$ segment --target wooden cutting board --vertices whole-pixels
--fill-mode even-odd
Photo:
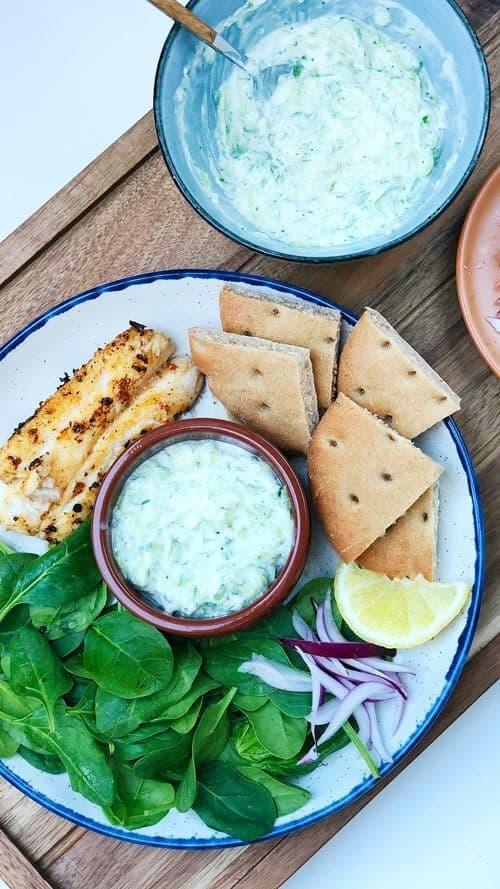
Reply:
[[[154,269],[208,267],[258,274],[307,287],[358,311],[367,303],[381,311],[463,398],[458,422],[474,459],[483,499],[489,548],[484,603],[470,661],[443,715],[409,759],[414,757],[482,694],[499,675],[500,651],[497,636],[500,626],[499,549],[494,537],[499,524],[499,385],[474,348],[462,320],[456,298],[454,264],[457,239],[465,212],[478,188],[497,162],[500,139],[500,9],[497,0],[460,0],[486,51],[492,84],[493,106],[488,138],[476,171],[448,211],[420,236],[381,256],[349,263],[316,266],[287,263],[253,253],[215,232],[188,206],[170,179],[158,150],[151,113],[147,115],[0,245],[0,337],[2,341],[36,315],[75,293],[106,281]],[[365,798],[347,809],[298,834],[250,846],[217,851],[189,852],[141,848],[94,834],[50,814],[0,779],[0,826],[51,885],[65,889],[155,889],[168,883],[169,889],[251,889],[276,889],[396,775],[401,767]],[[42,886],[34,871],[12,868],[12,846],[2,845],[0,836],[0,877],[13,889]]]

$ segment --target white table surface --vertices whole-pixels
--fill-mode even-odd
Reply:
[[[151,107],[154,69],[169,24],[165,18],[144,0],[4,0],[0,5],[0,103],[3,124],[0,142],[0,239],[8,234]],[[500,862],[500,770],[498,766],[500,723],[500,685],[495,686],[315,856],[286,884],[287,889],[305,889],[315,884],[320,889],[357,889],[364,886],[374,889],[402,886],[406,889],[463,889],[479,886],[484,889],[497,885]]]

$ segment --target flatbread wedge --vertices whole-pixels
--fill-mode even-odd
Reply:
[[[318,421],[318,409],[309,351],[304,348],[276,343],[258,338],[223,333],[207,328],[192,328],[189,332],[191,351],[195,364],[207,377],[211,391],[230,413],[264,435],[285,450],[307,452],[312,432]]]
[[[324,415],[313,435],[309,452],[308,468],[314,504],[322,520],[326,536],[344,562],[355,561],[376,540],[383,535],[438,478],[443,469],[409,441],[390,429],[381,420],[340,393],[337,399]]]
[[[357,564],[364,568],[386,575],[392,579],[414,578],[420,575],[430,581],[434,581],[436,574],[438,509],[438,488],[437,484],[429,488],[402,516],[357,559]]]
[[[190,408],[197,397],[203,384],[203,378],[188,356],[175,356],[151,379],[149,384],[123,412],[107,428],[63,494],[61,502],[53,505],[42,521],[39,534],[52,543],[60,541],[89,515],[103,477],[112,464],[128,445],[152,429],[171,421],[180,413]]]
[[[53,502],[58,501],[93,447],[108,426],[127,407],[174,351],[174,346],[168,336],[135,323],[100,350],[41,404],[33,415],[12,434],[8,441],[0,450],[0,522],[6,529],[36,534],[41,518]]]
[[[224,286],[220,294],[220,314],[222,327],[226,332],[260,337],[272,341],[309,348],[319,408],[327,409],[334,397],[341,324],[340,310],[317,305],[282,294],[270,294],[247,290],[229,284]]]
[[[381,418],[402,435],[412,439],[460,408],[460,399],[425,361],[394,329],[377,311],[367,308],[356,325],[342,351],[339,364],[338,390]]]

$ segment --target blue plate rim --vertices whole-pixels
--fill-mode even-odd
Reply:
[[[263,255],[276,257],[285,261],[320,264],[355,260],[379,254],[405,243],[429,226],[449,207],[462,190],[475,169],[485,142],[490,119],[491,107],[491,81],[484,51],[475,30],[465,13],[455,0],[444,0],[462,22],[472,42],[479,60],[484,82],[484,96],[483,113],[478,141],[466,170],[446,199],[419,224],[409,231],[379,246],[344,254],[332,254],[328,256],[314,257],[258,247],[250,240],[235,234],[225,225],[214,218],[191,193],[178,172],[170,152],[164,129],[161,125],[162,117],[160,103],[160,80],[173,42],[181,29],[181,25],[175,24],[169,33],[162,48],[156,69],[153,96],[153,111],[156,134],[165,164],[175,184],[180,192],[200,217],[225,236],[247,248]],[[189,9],[194,9],[200,0],[191,0],[185,5]]]
[[[393,762],[382,767],[381,777],[389,775],[432,726],[452,693],[462,672],[478,621],[484,583],[485,565],[485,526],[477,476],[468,449],[455,421],[449,417],[444,421],[452,438],[466,475],[473,511],[476,553],[474,584],[466,624],[457,642],[457,648],[440,695],[422,723],[395,756]],[[337,303],[324,298],[310,290],[265,277],[207,269],[177,269],[138,274],[96,286],[71,297],[43,313],[23,328],[0,347],[0,362],[29,336],[44,326],[52,318],[65,313],[80,304],[98,298],[105,293],[126,290],[129,286],[153,283],[157,280],[174,280],[187,277],[205,279],[215,279],[259,286],[267,286],[323,306],[339,308],[344,320],[354,324],[359,316]],[[113,838],[141,845],[179,849],[202,849],[249,845],[245,842],[226,836],[207,838],[173,838],[145,835],[100,824],[50,799],[14,773],[0,759],[0,775],[22,792],[46,809],[82,827]],[[377,783],[377,779],[368,778],[354,787],[348,794],[320,811],[276,827],[270,833],[253,842],[258,842],[291,833],[311,825],[353,803],[368,792]]]

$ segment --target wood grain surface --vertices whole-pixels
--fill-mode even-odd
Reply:
[[[484,602],[470,660],[451,700],[436,725],[411,755],[415,756],[479,697],[499,674],[500,599],[499,595],[500,551],[495,533],[500,523],[498,480],[500,427],[498,382],[476,351],[463,324],[456,297],[454,262],[458,236],[467,206],[500,157],[500,8],[495,0],[462,0],[461,5],[469,16],[486,51],[492,86],[492,115],[486,144],[475,172],[452,206],[427,230],[403,246],[368,260],[328,265],[286,263],[248,251],[211,229],[186,203],[170,179],[157,148],[151,115],[146,116],[0,245],[1,341],[41,312],[77,292],[112,279],[155,269],[195,267],[225,269],[263,275],[310,288],[357,311],[368,303],[382,312],[462,396],[462,410],[456,418],[474,459],[482,495],[487,533],[488,557]],[[136,889],[155,889],[168,883],[170,889],[230,889],[234,887],[276,889],[371,799],[371,796],[299,834],[247,847],[198,853],[148,849],[121,843],[86,831],[45,811],[0,779],[0,825],[56,889]],[[405,766],[377,786],[372,796]],[[28,883],[14,882],[11,889],[23,889]]]

